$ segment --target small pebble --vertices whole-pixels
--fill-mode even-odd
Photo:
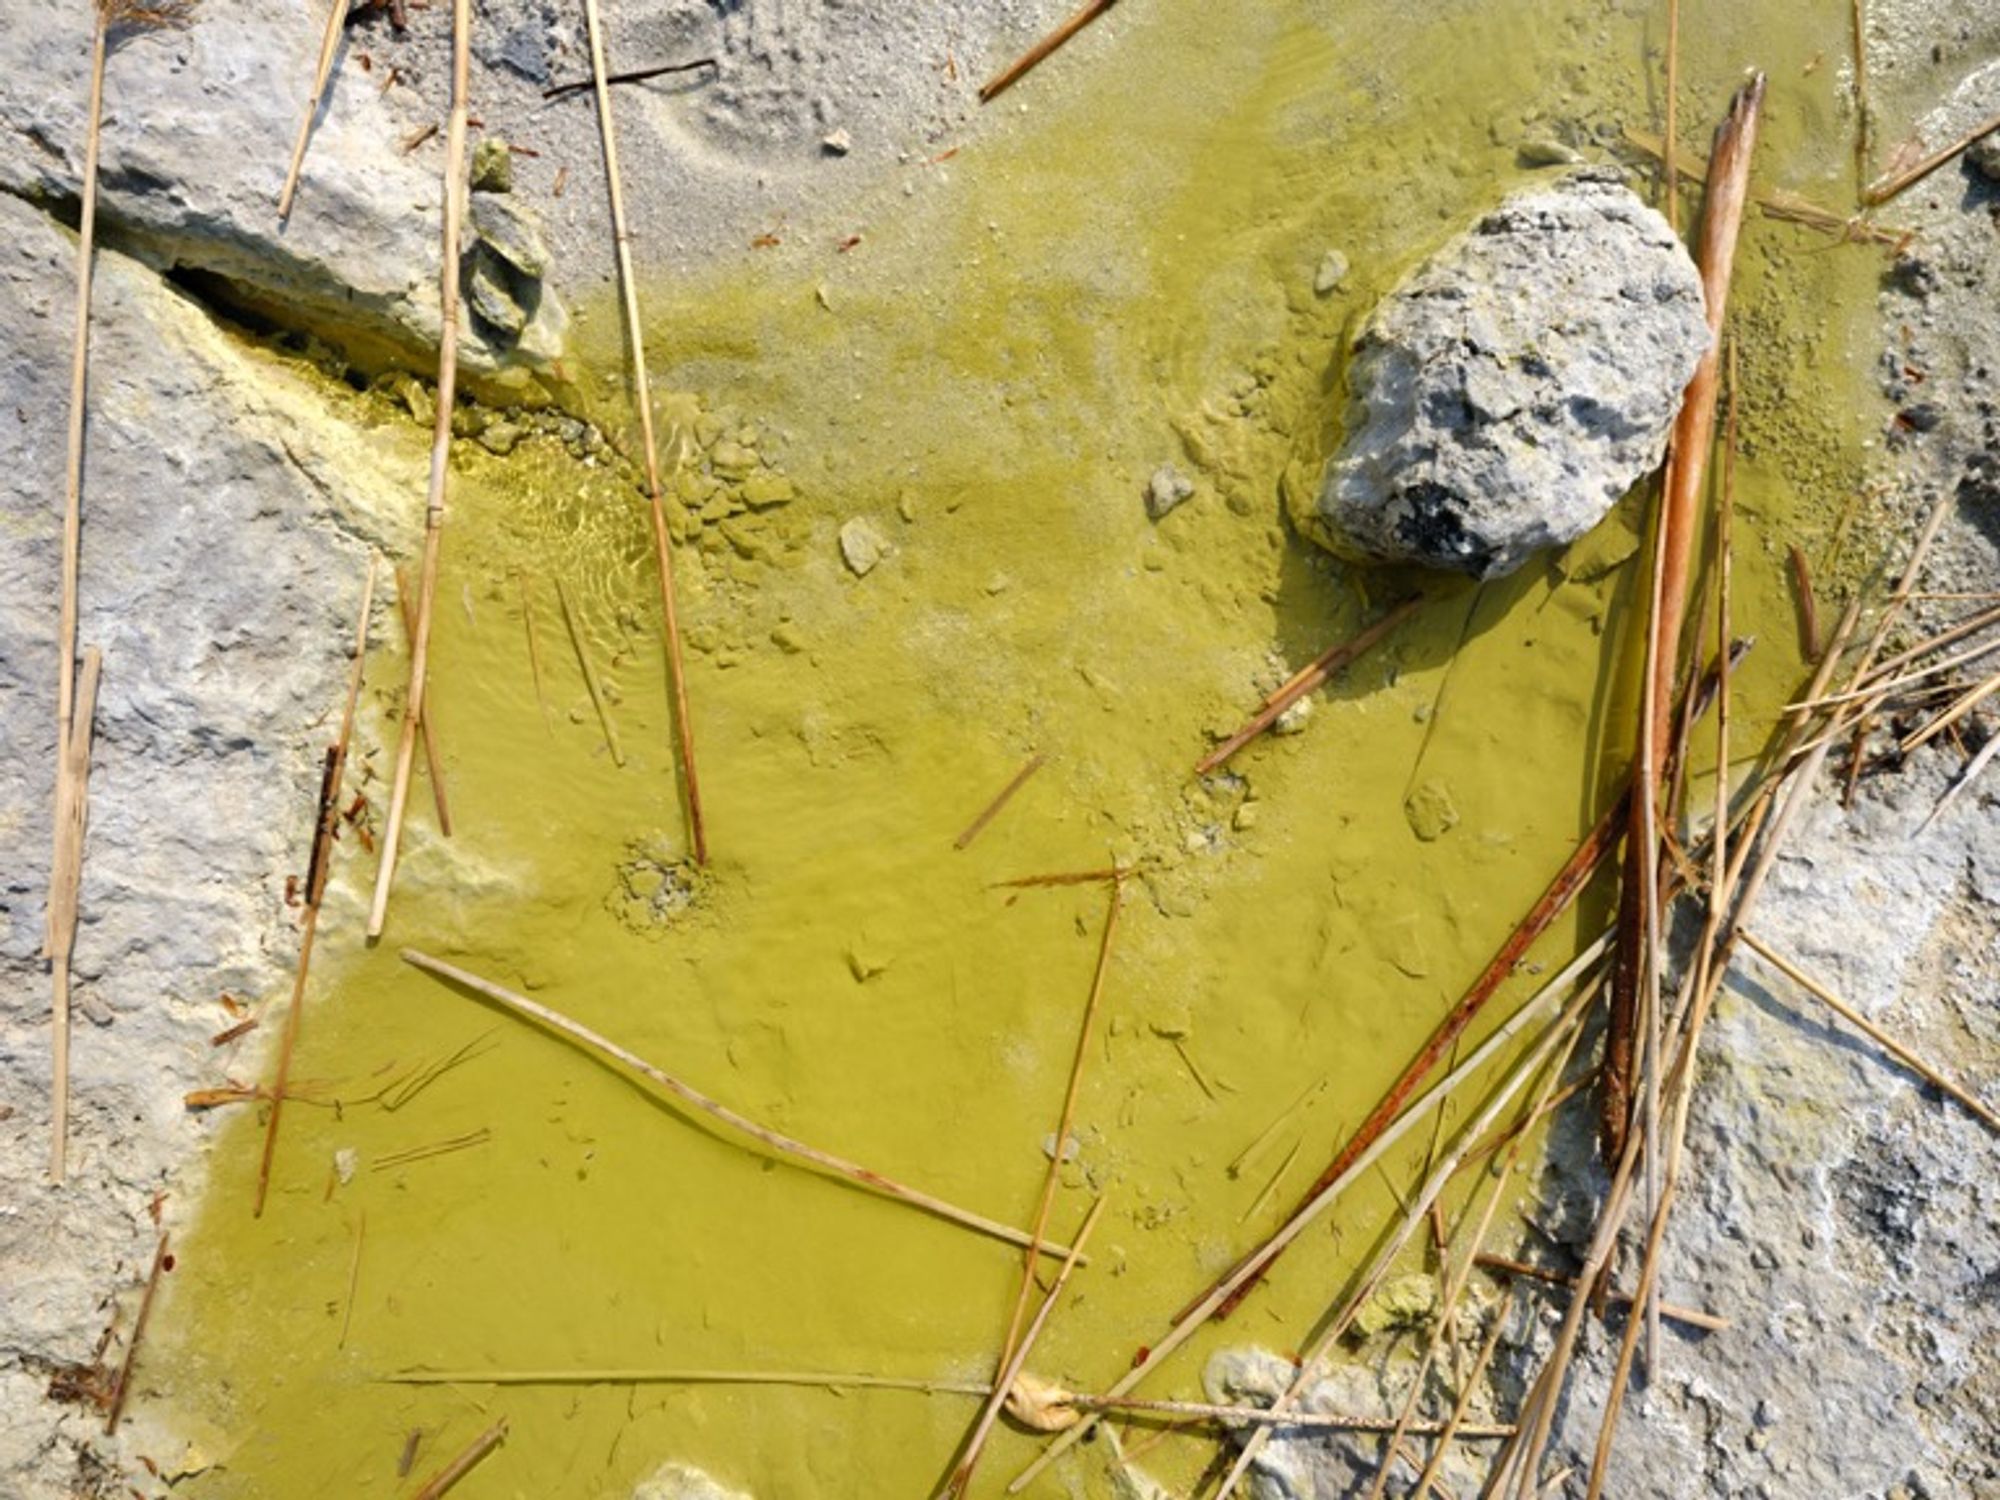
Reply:
[[[881,537],[867,520],[857,517],[849,520],[840,527],[838,538],[842,558],[849,570],[857,577],[864,577],[881,562],[886,547]]]
[[[1172,464],[1164,464],[1155,470],[1147,484],[1144,497],[1147,514],[1156,523],[1194,494],[1194,484]]]
[[[1349,274],[1350,266],[1348,258],[1338,249],[1328,249],[1320,263],[1314,279],[1314,291],[1323,298],[1338,290]]]
[[[826,135],[821,142],[822,148],[827,154],[835,156],[845,156],[852,150],[852,139],[847,129],[839,128]]]

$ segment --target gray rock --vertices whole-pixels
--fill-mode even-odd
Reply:
[[[1663,219],[1611,175],[1585,171],[1551,187],[1516,195],[1448,245],[1390,294],[1368,318],[1347,371],[1349,399],[1344,443],[1329,464],[1308,530],[1347,555],[1445,568],[1487,578],[1510,572],[1537,551],[1570,542],[1594,526],[1625,491],[1659,461],[1685,386],[1708,342],[1700,283],[1692,262]]]
[[[470,199],[470,223],[481,244],[526,277],[538,279],[546,275],[550,265],[550,256],[533,213],[513,197],[477,192]]]
[[[516,298],[506,265],[482,248],[472,257],[465,281],[466,298],[476,316],[496,332],[510,339],[517,339],[528,327],[529,314]]]
[[[365,563],[365,545],[406,544],[426,443],[413,423],[361,434],[332,416],[318,385],[240,348],[200,307],[120,252],[99,250],[93,306],[79,641],[105,652],[93,752],[76,963],[79,1006],[106,1019],[74,1032],[70,1178],[62,1190],[43,1184],[48,1119],[49,979],[36,957],[46,898],[55,722],[56,626],[75,239],[19,198],[0,198],[0,531],[0,845],[0,1057],[6,1060],[7,1119],[1,1121],[0,1344],[15,1375],[0,1386],[0,1493],[31,1500],[76,1494],[77,1447],[103,1441],[72,1409],[45,1402],[47,1374],[22,1382],[19,1371],[94,1359],[108,1291],[127,1286],[153,1252],[148,1201],[173,1184],[176,1216],[186,1204],[176,1177],[214,1127],[177,1106],[182,1091],[214,1081],[219,1057],[256,1074],[251,1055],[208,1046],[224,1019],[217,993],[268,994],[297,947],[281,895],[286,874],[302,871],[328,713],[336,711]],[[351,915],[356,851],[342,845],[328,911]],[[372,713],[357,732],[356,762],[378,751]]]
[[[1145,505],[1148,516],[1157,523],[1193,495],[1195,485],[1172,464],[1163,464],[1150,476],[1145,493]]]

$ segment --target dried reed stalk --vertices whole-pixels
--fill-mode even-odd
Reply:
[[[1208,1321],[1218,1308],[1296,1239],[1403,1137],[1549,1008],[1600,960],[1610,945],[1608,933],[1596,939],[1455,1067],[1378,1133],[1352,1159],[1346,1169],[1225,1278],[1184,1313],[1160,1340],[1135,1357],[1128,1372],[1105,1393],[1107,1399],[1126,1396]],[[1018,1493],[1068,1448],[1088,1434],[1097,1418],[1090,1417],[1057,1436],[1041,1455],[1009,1484],[1009,1493]]]
[[[1913,230],[1875,224],[1863,217],[1842,215],[1798,195],[1781,190],[1767,190],[1753,194],[1752,200],[1767,219],[1796,224],[1831,236],[1841,242],[1871,243],[1892,249],[1903,247],[1913,238]],[[1627,128],[1622,135],[1623,141],[1634,150],[1658,162],[1664,162],[1664,141],[1645,132]],[[1700,183],[1708,170],[1706,160],[1699,155],[1687,156],[1677,151],[1675,173],[1683,184]]]
[[[1808,562],[1801,548],[1794,543],[1788,550],[1788,559],[1795,590],[1799,619],[1800,642],[1802,659],[1809,663],[1817,661],[1822,645],[1817,603]]]
[[[1907,1069],[1959,1103],[1990,1129],[2000,1133],[2000,1115],[1976,1096],[1917,1055],[1914,1051],[1842,1000],[1822,982],[1815,979],[1748,930],[1738,932],[1743,943],[1800,987],[1878,1044]]]
[[[516,574],[523,613],[532,683],[545,730],[552,734],[553,730],[549,718],[549,709],[544,687],[541,659],[532,601],[525,572]]]
[[[696,765],[692,725],[677,612],[673,567],[664,503],[636,283],[631,264],[629,227],[625,210],[597,0],[584,0],[598,117],[602,139],[620,285],[632,366],[633,399],[638,411],[646,468],[650,517],[659,574],[663,613],[663,629],[678,738],[692,851],[696,865],[708,863],[708,848]]]
[[[506,1437],[508,1424],[504,1416],[479,1435],[452,1461],[428,1480],[416,1493],[412,1500],[437,1500],[451,1490]]]
[[[1036,754],[1030,758],[954,841],[954,848],[961,851],[968,847],[1004,808],[1025,783],[1046,763],[1046,755]]]
[[[1660,855],[1656,821],[1660,781],[1671,728],[1673,688],[1686,616],[1689,572],[1717,406],[1722,331],[1765,84],[1764,74],[1757,73],[1735,94],[1715,137],[1709,168],[1698,257],[1711,342],[1691,377],[1673,432],[1658,525],[1661,536],[1654,609],[1648,635],[1647,682],[1620,917],[1619,958],[1614,975],[1601,1086],[1600,1127],[1606,1161],[1619,1157],[1630,1115],[1641,984],[1657,956],[1658,902],[1651,899]]]
[[[623,768],[625,759],[606,695],[589,652],[587,639],[582,629],[566,587],[558,576],[554,581],[563,618],[587,688],[614,764]]]
[[[2000,688],[2000,674],[1994,674],[1984,679],[1960,696],[1944,711],[1904,738],[1898,746],[1899,752],[1905,755],[1936,737],[1960,721]]]
[[[2000,130],[2000,113],[1995,113],[1950,143],[1903,170],[1887,174],[1869,185],[1861,195],[1864,205],[1873,207],[1889,200],[1957,157],[1984,136]]]
[[[1439,1432],[1432,1454],[1420,1473],[1407,1500],[1426,1500],[1436,1486],[1438,1475],[1448,1454],[1451,1439],[1469,1429],[1464,1419],[1491,1363],[1506,1325],[1508,1309],[1504,1304],[1494,1310],[1487,1332],[1471,1365],[1460,1381],[1460,1389],[1452,1410]]]
[[[301,1018],[306,987],[340,814],[341,789],[364,670],[376,574],[376,556],[371,552],[356,626],[352,661],[337,739],[327,750],[315,811],[314,828],[305,892],[299,955],[283,1029],[253,1201],[253,1217],[262,1217]]]
[[[155,1256],[141,1297],[132,1332],[123,1355],[113,1389],[104,1431],[107,1436],[115,1435],[129,1395],[132,1374],[139,1346],[148,1324],[161,1279],[168,1262],[169,1235],[162,1231],[157,1243]]]
[[[1917,830],[1918,835],[1944,815],[1965,791],[1969,789],[2000,752],[2000,731],[1996,731],[1970,760],[1960,776],[1936,803]]]
[[[979,97],[982,104],[991,102],[1064,45],[1088,25],[1110,10],[1117,0],[1085,0],[1084,4],[1053,30],[980,88]]]
[[[312,123],[326,90],[342,30],[349,10],[349,0],[329,0],[329,10],[310,92],[307,98],[286,177],[278,199],[278,217],[281,222],[288,218],[301,174],[311,132]]]
[[[434,727],[434,704],[427,702],[419,722],[419,731],[428,776],[433,789],[435,806],[441,834],[448,838],[452,836],[452,827],[439,751],[436,745]],[[416,618],[404,568],[397,566],[395,572],[398,605],[407,640],[414,646]]]
[[[1194,775],[1206,775],[1223,765],[1248,743],[1271,727],[1286,710],[1330,679],[1334,673],[1360,657],[1390,633],[1424,602],[1421,595],[1403,601],[1354,637],[1329,649],[1264,701],[1263,707],[1244,726],[1195,764]]]
[[[1003,1372],[1013,1359],[1029,1300],[1066,1149],[1072,1130],[1095,1019],[1100,1004],[1123,900],[1123,882],[1113,880],[1090,987],[1079,1026],[1076,1045],[1042,1189],[1023,1266],[1022,1278],[1003,1342],[998,1365]],[[1002,1389],[1010,1382],[1001,1379]]]
[[[52,1004],[52,1075],[50,1181],[59,1185],[65,1180],[70,1088],[71,990],[74,941],[78,919],[84,839],[88,818],[88,783],[91,745],[102,658],[99,648],[91,647],[84,652],[83,668],[71,712],[70,738],[59,748],[55,842],[48,907],[47,950],[51,968]]]
[[[1870,154],[1871,105],[1869,93],[1869,74],[1866,41],[1865,0],[1851,0],[1851,20],[1856,126],[1853,154],[1857,194],[1865,201],[1868,162]]]
[[[1570,906],[1615,846],[1617,832],[1624,822],[1629,798],[1623,796],[1576,848],[1551,883],[1439,1026],[1295,1207],[1295,1215],[1349,1170],[1393,1119],[1398,1118],[1410,1096],[1449,1051],[1535,943]],[[1276,1261],[1277,1253],[1261,1249],[1235,1265],[1222,1280],[1236,1289],[1217,1306],[1218,1316],[1228,1316]],[[1215,1287],[1182,1310],[1182,1315],[1214,1294]]]
[[[994,1238],[1025,1247],[1032,1242],[1029,1234],[966,1210],[755,1123],[609,1039],[554,1010],[491,981],[414,949],[405,948],[400,956],[415,967],[485,997],[518,1014],[530,1018],[647,1079],[686,1104],[780,1154],[811,1163],[826,1172]],[[1054,1257],[1067,1253],[1068,1246],[1045,1244],[1043,1252]]]
[[[1504,1277],[1525,1279],[1573,1290],[1580,1286],[1578,1278],[1558,1271],[1525,1263],[1515,1259],[1482,1252],[1476,1259],[1480,1267]],[[1660,1311],[1666,1319],[1708,1332],[1724,1331],[1733,1326],[1731,1319],[1704,1311],[1663,1302]],[[1630,1305],[1636,1300],[1632,1294],[1619,1292],[1614,1289],[1608,1295],[1613,1304]]]
[[[1677,117],[1679,58],[1680,0],[1667,0],[1664,116],[1661,156],[1666,216],[1670,227],[1678,234],[1680,226],[1678,173],[1677,166]]]
[[[446,132],[441,249],[439,371],[416,626],[407,693],[376,884],[366,929],[368,938],[378,938],[384,928],[406,810],[418,727],[425,705],[442,528],[445,516],[452,415],[454,411],[460,314],[460,269],[463,215],[465,211],[465,151],[468,122],[470,34],[470,0],[453,0],[452,99]]]
[[[966,1442],[962,1456],[939,1493],[948,1500],[962,1495],[970,1482],[993,1424],[1023,1371],[1025,1364],[1076,1266],[1081,1249],[1088,1242],[1106,1201],[1101,1196],[1091,1205],[1075,1237],[1075,1248],[1066,1256],[1049,1291],[1016,1346],[1012,1347]]]
[[[350,1329],[357,1294],[359,1273],[366,1232],[366,1213],[363,1207],[359,1212],[356,1236],[350,1262],[346,1299],[343,1308],[341,1328],[337,1343],[337,1348],[344,1348]]]
[[[1313,1383],[1321,1377],[1328,1356],[1424,1222],[1426,1211],[1440,1196],[1475,1143],[1496,1123],[1513,1098],[1580,1030],[1586,1010],[1594,998],[1594,987],[1585,985],[1530,1049],[1516,1061],[1477,1115],[1460,1132],[1454,1144],[1407,1204],[1396,1227],[1380,1245],[1366,1270],[1311,1345],[1290,1382],[1269,1409],[1275,1412],[1291,1411]],[[1228,1500],[1269,1439],[1269,1429],[1261,1429],[1243,1446],[1214,1500]],[[1469,1263],[1457,1269],[1458,1285],[1471,1270]],[[1498,1202],[1497,1190],[1488,1207]]]

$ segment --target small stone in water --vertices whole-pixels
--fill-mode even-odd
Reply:
[[[1325,254],[1315,275],[1314,288],[1316,294],[1323,297],[1329,295],[1338,289],[1348,276],[1350,268],[1348,258],[1338,249],[1329,249]]]
[[[885,543],[869,522],[862,518],[852,518],[841,526],[838,537],[841,554],[846,565],[856,577],[864,577],[877,566],[884,555]]]
[[[1194,484],[1172,464],[1163,464],[1151,475],[1145,493],[1145,504],[1149,518],[1158,522],[1194,494]]]

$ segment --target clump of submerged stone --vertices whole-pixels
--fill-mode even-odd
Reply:
[[[1306,528],[1336,551],[1359,558],[1416,564],[1490,577],[1510,572],[1538,551],[1572,541],[1596,525],[1631,485],[1660,462],[1684,389],[1708,341],[1699,273],[1671,228],[1611,171],[1593,170],[1511,197],[1408,277],[1369,315],[1346,370],[1349,399],[1343,444],[1328,465]]]

